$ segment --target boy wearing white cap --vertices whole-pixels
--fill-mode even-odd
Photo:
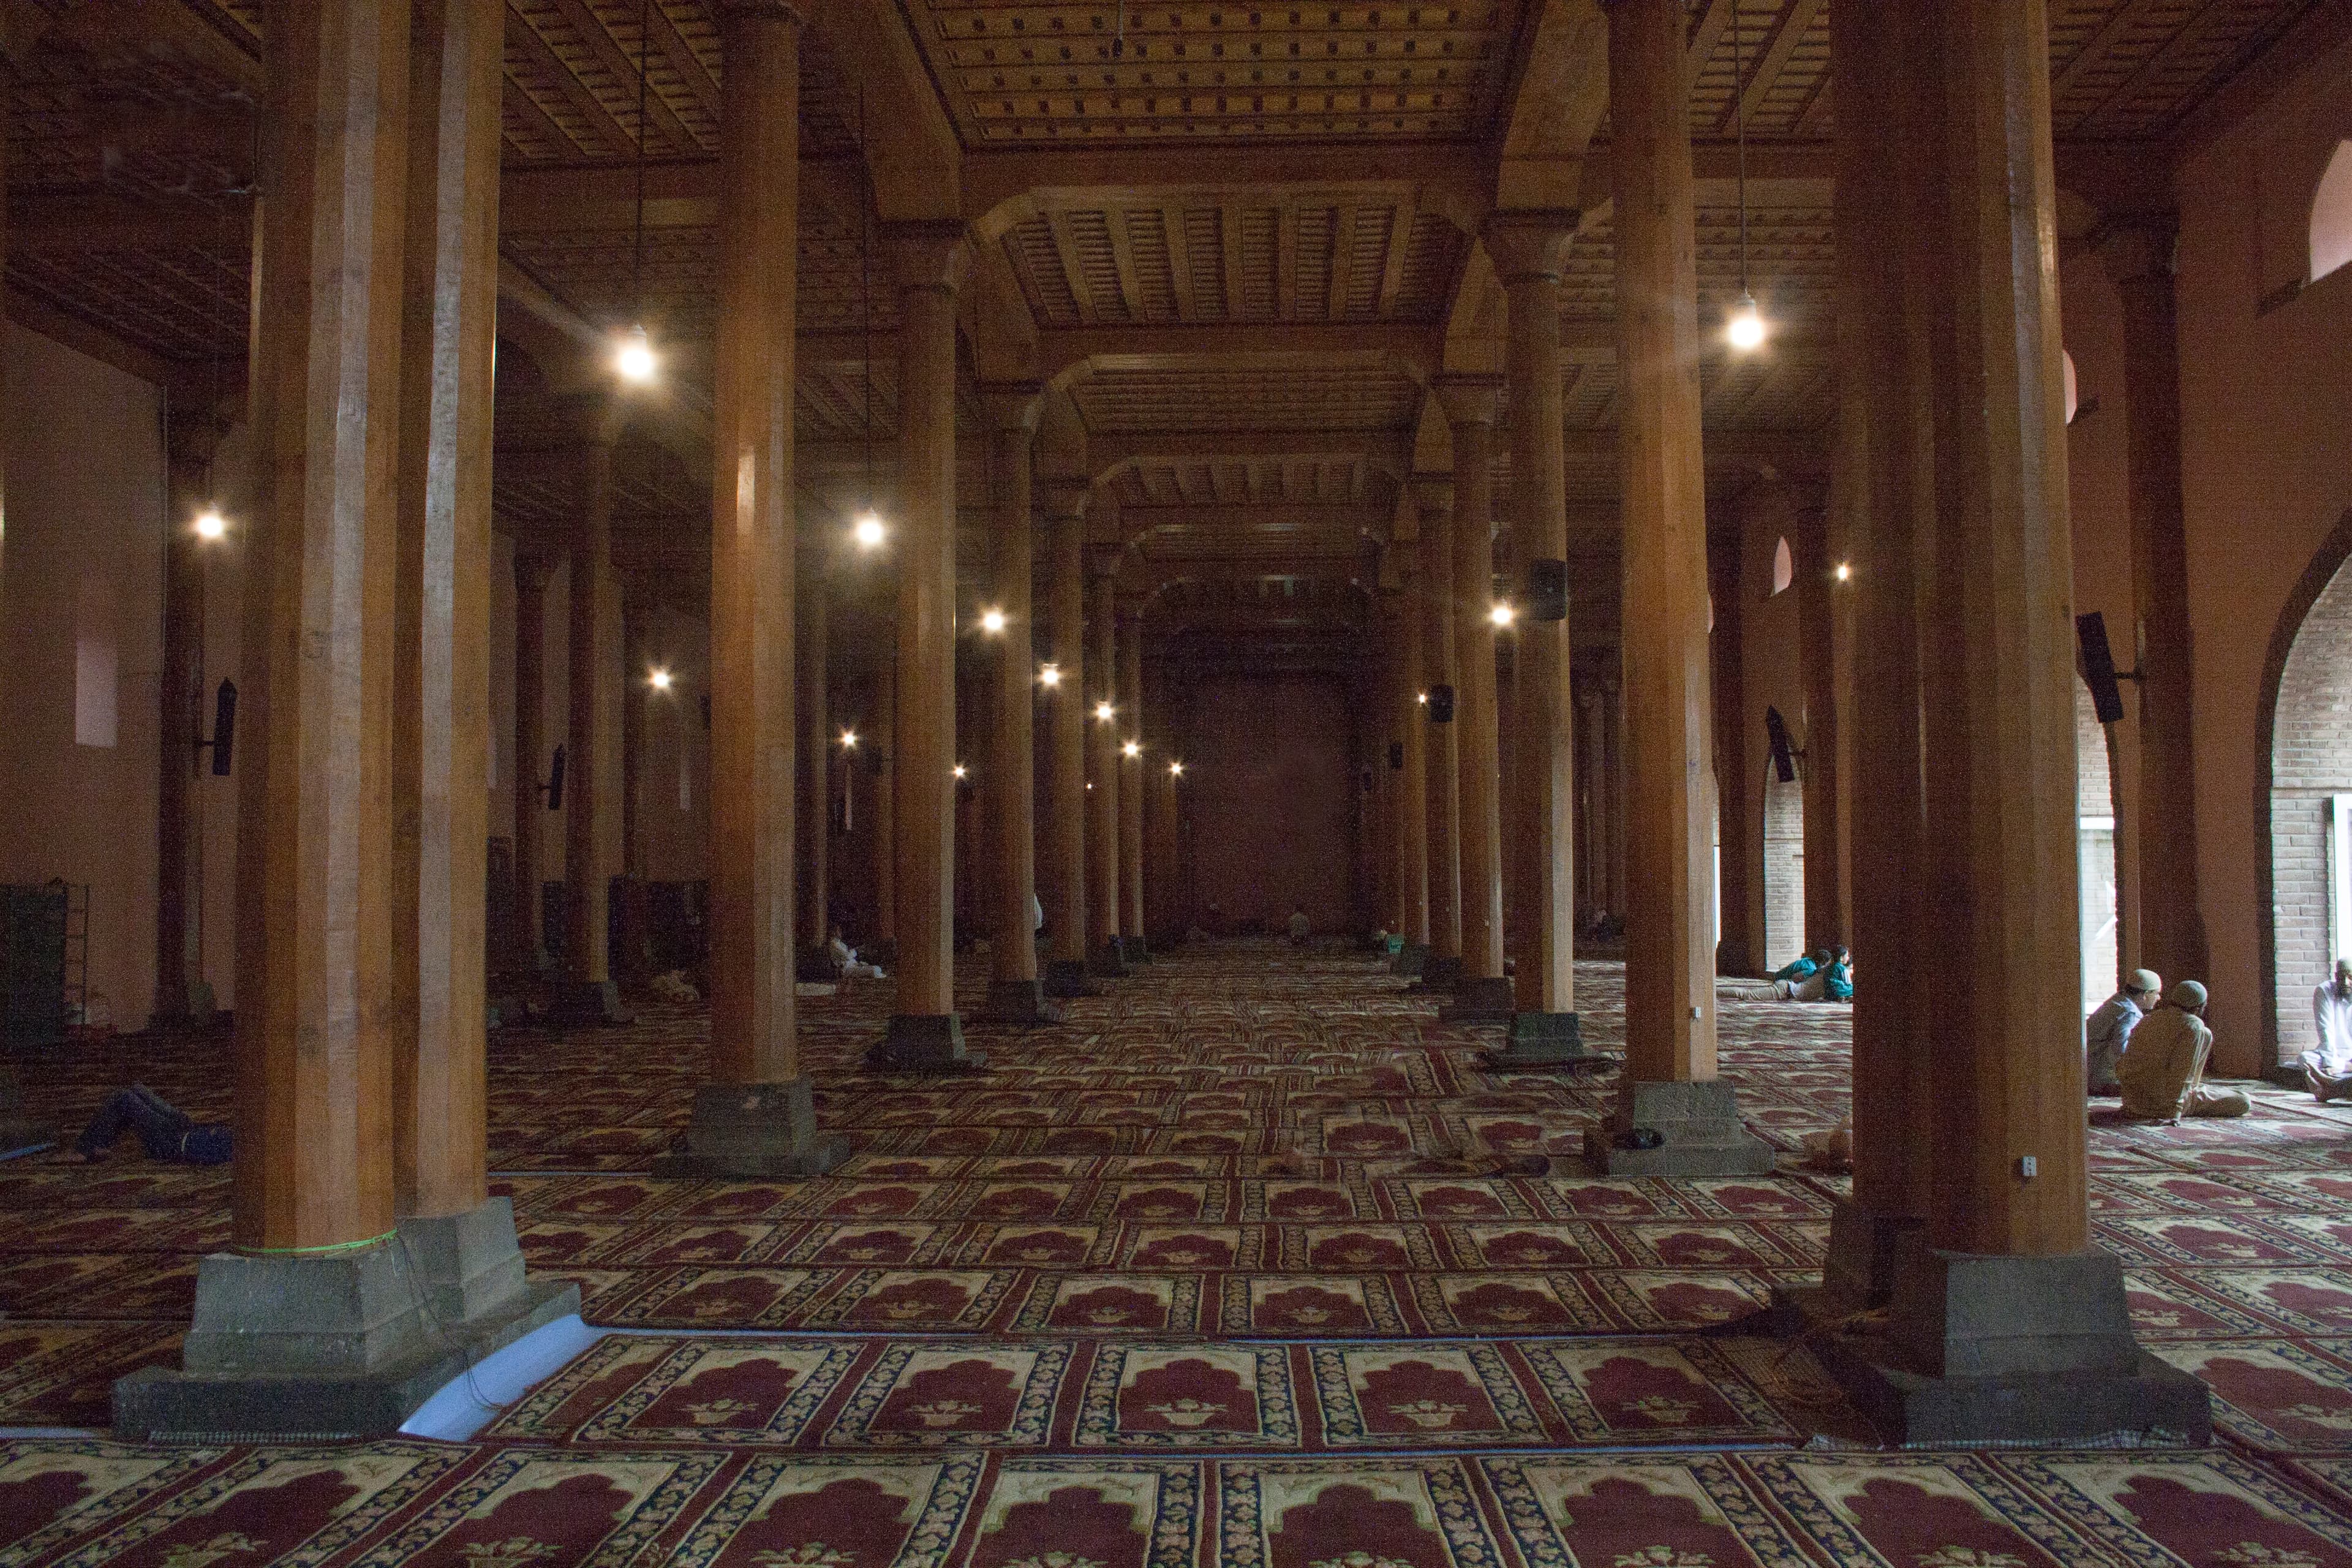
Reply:
[[[2085,1022],[2086,1081],[2090,1095],[2105,1096],[2120,1093],[2116,1068],[2133,1031],[2147,1013],[2156,1008],[2162,985],[2158,973],[2142,967],[2126,976],[2124,986],[2089,1016]]]

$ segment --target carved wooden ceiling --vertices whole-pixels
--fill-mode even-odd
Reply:
[[[1541,0],[1271,5],[1223,0],[824,0],[868,6],[903,33],[964,151],[975,158],[1069,150],[1096,159],[989,231],[1009,298],[1050,344],[1078,344],[1066,392],[1094,447],[1130,456],[1110,488],[1151,569],[1360,574],[1363,529],[1381,532],[1426,395],[1418,375],[1378,351],[1384,331],[1433,344],[1461,309],[1475,247],[1460,223],[1462,190],[1435,188],[1432,153],[1490,157],[1509,122]],[[247,337],[260,0],[0,0],[21,55],[8,89],[8,285],[18,319],[89,344],[107,342],[182,392],[236,382]],[[642,317],[691,404],[706,383],[716,303],[715,164],[723,50],[712,0],[507,0],[503,256],[593,334]],[[1703,172],[1698,225],[1702,322],[1721,320],[1744,271],[1727,145],[1743,128],[1760,173],[1749,210],[1745,276],[1777,327],[1766,352],[1734,363],[1710,342],[1701,365],[1713,489],[1721,500],[1759,465],[1821,451],[1829,424],[1832,228],[1826,179],[1835,109],[1827,0],[1690,0],[1689,118]],[[896,417],[895,303],[876,252],[861,155],[880,114],[815,26],[803,39],[799,427],[809,491],[828,504],[887,488]],[[2054,124],[2061,142],[2156,145],[2288,29],[2337,0],[2049,0]],[[1613,510],[1616,402],[1610,226],[1597,217],[1570,252],[1564,313],[1570,505],[1598,520]],[[547,529],[573,503],[540,458],[501,463],[497,503],[511,527]],[[705,501],[671,453],[657,480],[628,481],[625,512],[671,533]],[[499,443],[508,453],[543,452],[554,426],[502,373]],[[975,511],[987,505],[984,423],[966,384],[959,481]],[[1287,149],[1293,174],[1268,184],[1240,160]],[[649,198],[641,260],[632,198],[642,145]],[[1154,162],[1181,155],[1199,176],[1173,185]]]

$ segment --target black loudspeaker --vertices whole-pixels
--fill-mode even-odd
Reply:
[[[2118,684],[2119,679],[2101,612],[2076,616],[2083,677],[2093,697],[2097,719],[2103,725],[2121,721],[2126,715]]]
[[[553,752],[549,780],[545,787],[549,811],[562,810],[567,762],[565,746],[560,745]]]
[[[217,689],[213,740],[209,742],[213,752],[211,772],[214,776],[226,777],[231,774],[237,700],[237,689],[233,681],[224,679]]]
[[[1453,722],[1454,707],[1454,689],[1450,685],[1441,684],[1430,688],[1427,705],[1430,722],[1442,724]]]
[[[1527,563],[1527,613],[1532,619],[1548,622],[1563,622],[1569,616],[1569,598],[1567,562],[1557,559],[1533,559]]]
[[[1784,784],[1795,782],[1797,774],[1794,763],[1794,756],[1785,722],[1776,707],[1768,707],[1765,717],[1772,763],[1778,782]]]
[[[1390,743],[1388,750],[1389,767],[1392,770],[1402,770],[1405,765],[1405,746],[1402,742]]]

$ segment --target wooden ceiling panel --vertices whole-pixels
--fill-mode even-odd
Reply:
[[[1351,368],[1327,369],[1265,366],[1209,369],[1099,370],[1073,388],[1073,396],[1090,431],[1107,433],[1160,430],[1378,430],[1404,428],[1418,407],[1421,389],[1407,376],[1384,371]]]
[[[1024,4],[996,0],[905,0],[905,8],[966,146],[1050,142],[1136,144],[1171,140],[1360,140],[1470,138],[1492,130],[1507,86],[1509,51],[1525,0],[1455,0],[1450,4],[1255,6],[1227,2],[1139,5],[1123,8],[1114,4]]]

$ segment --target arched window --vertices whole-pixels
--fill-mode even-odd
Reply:
[[[2352,261],[2352,141],[2339,142],[2321,179],[2315,195],[2309,227],[2310,264],[2309,280],[2315,281]]]
[[[1793,566],[1790,548],[1786,538],[1782,537],[1777,542],[1773,560],[1771,594],[1776,595],[1789,588],[1793,581]]]
[[[2079,395],[2076,365],[2070,353],[2062,350],[2064,416],[2066,424],[2071,425],[2075,419],[2079,405]]]

